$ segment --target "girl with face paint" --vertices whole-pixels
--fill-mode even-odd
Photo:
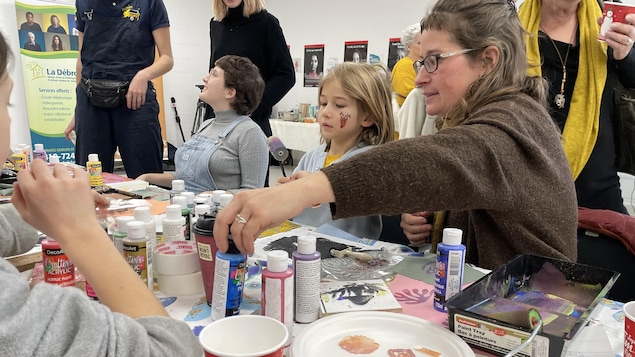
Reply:
[[[291,177],[282,177],[277,180],[279,184],[302,178],[327,166],[347,159],[355,155],[392,140],[394,136],[393,118],[391,100],[391,91],[389,83],[374,67],[368,64],[352,63],[342,63],[329,72],[319,84],[318,93],[319,108],[317,117],[323,142],[320,146],[303,156]],[[359,237],[378,239],[382,228],[380,215],[332,220],[328,204],[306,209],[292,220],[296,222],[317,227],[327,223]]]

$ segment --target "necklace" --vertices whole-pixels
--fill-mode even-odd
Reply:
[[[577,32],[577,24],[572,35],[571,40],[567,47],[567,50],[563,61],[562,56],[557,46],[551,37],[547,34],[545,30],[540,26],[541,31],[547,36],[555,49],[560,61],[562,68],[563,77],[561,82],[560,93],[555,95],[554,102],[558,108],[563,109],[565,105],[566,99],[564,93],[567,74],[566,66],[571,46],[575,39],[575,36]]]

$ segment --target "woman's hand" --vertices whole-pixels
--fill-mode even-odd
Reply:
[[[41,160],[34,160],[30,166],[30,170],[21,170],[18,174],[18,180],[14,185],[14,192],[12,198],[12,202],[25,221],[49,236],[53,237],[61,243],[76,236],[79,229],[88,226],[92,223],[98,224],[95,211],[95,204],[105,206],[109,204],[107,199],[93,191],[91,191],[87,174],[81,169],[74,169],[74,176],[69,175],[67,166],[61,165],[55,165],[52,175],[46,163]]]
[[[74,115],[64,131],[64,136],[65,134],[66,139],[72,142],[74,139],[71,135],[71,131],[72,133],[75,129],[75,117]]]
[[[605,35],[607,45],[613,49],[613,55],[616,60],[621,60],[627,57],[633,47],[633,45],[635,38],[635,14],[627,14],[625,17],[625,23],[616,22],[612,23],[609,31]]]
[[[413,246],[419,246],[430,242],[432,227],[432,222],[427,222],[431,218],[432,214],[426,211],[413,214],[406,213],[402,214],[400,226],[403,230],[405,235]]]
[[[227,237],[230,232],[238,249],[243,253],[252,254],[254,250],[254,242],[261,232],[268,228],[273,227],[298,214],[304,209],[316,204],[335,201],[330,183],[324,173],[318,172],[307,176],[300,180],[293,180],[285,184],[263,189],[245,190],[238,193],[226,207],[221,210],[216,219],[214,227],[214,237],[220,251],[225,252],[228,247]]]

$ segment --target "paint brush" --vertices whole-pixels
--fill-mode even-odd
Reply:
[[[357,252],[353,252],[351,247],[341,250],[331,249],[330,252],[331,256],[338,258],[342,258],[348,256],[363,261],[369,261],[373,259],[373,256],[367,253]]]

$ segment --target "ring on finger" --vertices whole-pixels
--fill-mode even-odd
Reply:
[[[629,44],[633,44],[634,41],[633,40],[630,36],[629,38],[628,36],[627,45]]]
[[[245,224],[247,223],[247,219],[246,219],[239,214],[237,214],[235,218],[235,220],[236,222],[241,224]]]

